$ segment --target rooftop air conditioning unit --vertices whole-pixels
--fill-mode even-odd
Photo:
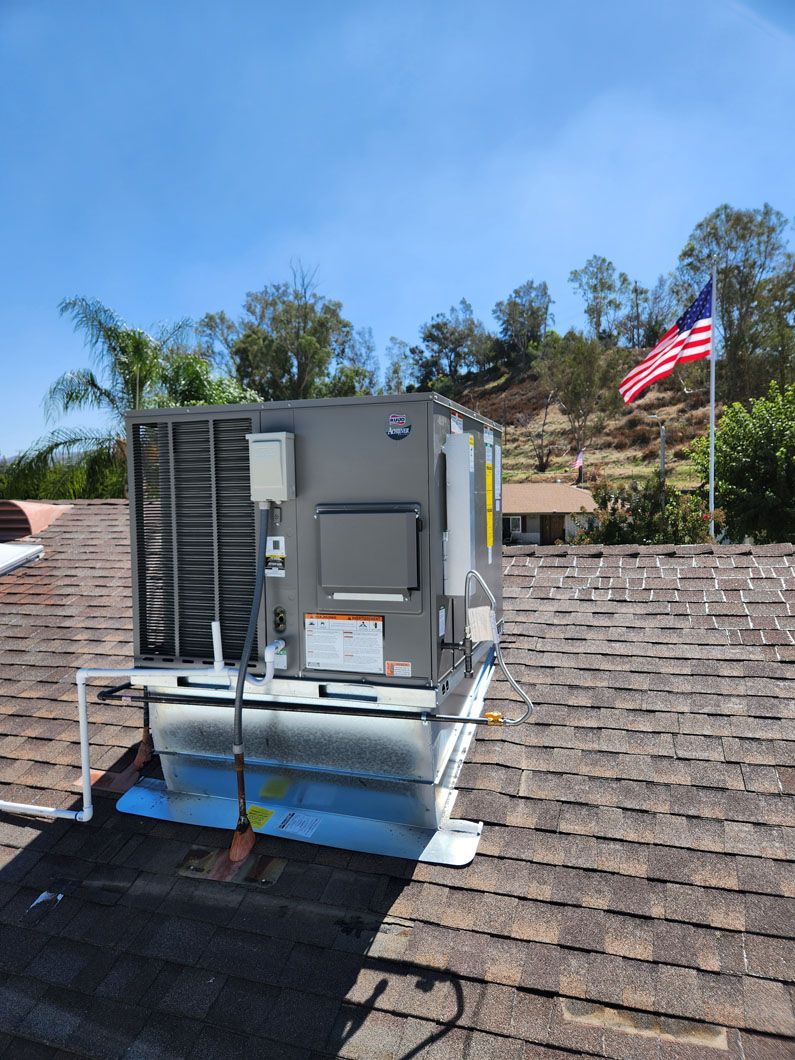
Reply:
[[[120,799],[118,809],[145,816],[263,833],[344,848],[454,864],[472,860],[482,825],[452,818],[458,774],[477,724],[511,724],[499,715],[483,715],[484,698],[500,651],[501,599],[500,523],[501,427],[435,394],[288,402],[251,406],[136,411],[127,417],[136,666],[129,678],[143,693],[164,779],[144,778]]]

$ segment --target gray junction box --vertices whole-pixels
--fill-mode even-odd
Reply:
[[[436,394],[133,412],[127,418],[136,669],[130,683],[143,690],[164,779],[145,777],[116,804],[123,812],[230,829],[237,821],[231,699],[252,606],[257,556],[265,557],[264,591],[241,711],[250,822],[257,831],[302,841],[450,864],[466,864],[474,855],[483,824],[452,819],[458,774],[478,722],[500,715],[480,717],[497,655],[496,625],[501,619],[501,428]],[[494,598],[494,627],[465,641],[465,580],[473,570],[470,607],[487,603],[480,576]],[[258,539],[258,505],[269,504],[267,540]]]
[[[255,549],[267,548],[266,584],[258,631],[259,646],[280,637],[286,643],[276,660],[278,677],[332,678],[440,687],[462,658],[443,644],[463,639],[463,580],[470,565],[483,576],[501,608],[501,427],[435,394],[412,394],[393,397],[286,402],[256,406],[140,411],[128,416],[136,662],[145,666],[212,662],[211,620],[220,620],[225,659],[233,665],[240,655],[253,584]],[[247,435],[287,434],[294,452],[294,498],[274,503],[267,542],[256,541]],[[254,672],[264,669],[260,652]]]

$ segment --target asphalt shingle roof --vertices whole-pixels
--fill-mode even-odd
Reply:
[[[120,815],[105,794],[90,825],[0,816],[0,1054],[12,1057],[66,1053],[103,1057],[462,1057],[491,1060],[580,1055],[667,1060],[766,1060],[793,1054],[794,817],[795,549],[782,547],[517,547],[505,549],[506,656],[537,702],[536,721],[518,729],[481,731],[463,768],[456,814],[486,821],[479,854],[461,870],[258,838],[270,885],[253,886],[187,878],[177,870],[191,847],[224,848],[228,834]],[[78,502],[40,536],[45,558],[0,579],[0,798],[75,805],[79,767],[73,672],[79,665],[128,665],[132,656],[127,509],[121,502]],[[119,771],[139,738],[137,707],[93,703],[91,709],[92,766]],[[494,682],[491,704],[510,710],[505,682]],[[32,905],[44,890],[64,897]]]

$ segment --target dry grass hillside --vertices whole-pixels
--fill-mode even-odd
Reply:
[[[666,425],[668,481],[680,487],[694,487],[699,482],[687,452],[690,443],[709,429],[707,396],[704,390],[686,393],[678,380],[672,379],[651,389],[646,395],[627,408],[623,406],[593,420],[594,429],[585,456],[586,480],[605,479],[616,484],[644,477],[659,466],[659,425],[649,414],[658,415]],[[574,481],[577,474],[569,469],[575,453],[565,418],[557,406],[550,407],[546,436],[554,448],[547,473],[539,473],[530,439],[541,427],[544,396],[533,379],[527,375],[502,373],[498,376],[484,376],[466,385],[456,399],[507,426],[502,470],[505,481]]]

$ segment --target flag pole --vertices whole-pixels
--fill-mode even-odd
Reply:
[[[715,522],[714,518],[715,504],[715,397],[717,337],[717,258],[713,259],[712,276],[712,338],[710,354],[710,403],[709,426],[709,501],[710,533],[711,538],[715,541]]]

